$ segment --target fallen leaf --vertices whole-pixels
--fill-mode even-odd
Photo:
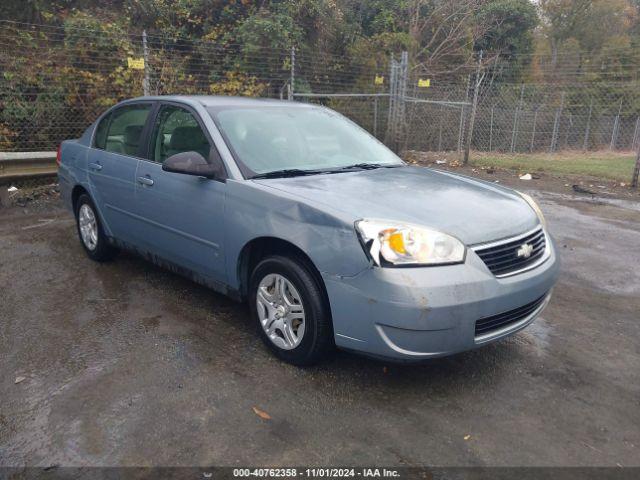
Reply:
[[[470,439],[472,437],[470,436],[472,435],[468,434],[464,436],[464,439],[465,441]]]
[[[388,373],[388,369],[385,365],[383,368],[383,372],[384,374]]]
[[[264,420],[270,420],[271,418],[271,416],[266,412],[254,406],[253,409],[254,413]]]
[[[20,383],[26,379],[26,377],[22,376],[18,376],[17,378],[16,376],[14,383],[16,384]]]

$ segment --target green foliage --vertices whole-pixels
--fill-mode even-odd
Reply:
[[[5,38],[5,55],[0,54],[0,149],[21,148],[35,138],[74,136],[102,110],[121,99],[142,94],[143,71],[128,68],[126,59],[142,57],[141,30],[149,31],[149,66],[152,93],[203,93],[274,96],[284,92],[289,78],[291,46],[297,47],[296,92],[318,91],[318,85],[327,85],[344,78],[344,85],[333,84],[330,88],[363,91],[385,90],[372,84],[374,74],[387,75],[389,54],[409,50],[413,73],[434,78],[441,73],[448,82],[463,81],[475,66],[472,54],[480,50],[500,54],[496,81],[520,82],[524,79],[544,79],[551,72],[555,81],[571,80],[576,71],[586,80],[602,86],[607,81],[637,81],[637,60],[640,49],[640,0],[336,0],[3,0],[0,4],[0,19],[47,25],[43,28],[16,27]],[[613,104],[628,96],[613,83],[606,86],[607,101]],[[52,118],[72,119],[78,127],[72,132],[58,132]],[[566,88],[568,104],[586,102],[579,96],[588,90]],[[531,61],[535,54],[548,52],[556,69]],[[635,113],[640,104],[629,106]]]
[[[483,5],[477,14],[478,22],[486,26],[486,30],[474,46],[477,51],[500,53],[500,61],[508,67],[501,70],[500,79],[506,81],[515,81],[522,77],[531,60],[530,54],[534,51],[533,31],[538,25],[539,20],[535,6],[528,0],[496,0]]]
[[[296,24],[295,20],[284,4],[280,4],[272,10],[261,8],[242,21],[236,29],[225,39],[231,43],[239,44],[242,52],[246,55],[258,54],[262,52],[289,50],[292,46],[300,44],[303,33],[301,28]]]
[[[487,30],[480,39],[476,42],[475,49],[491,52],[500,52],[504,57],[511,58],[520,54],[529,54],[533,52],[533,30],[538,26],[538,16],[535,6],[528,0],[496,0],[485,4],[479,11],[477,15],[480,23],[487,25]]]
[[[126,15],[125,19],[133,26],[157,32],[161,32],[163,36],[174,37],[190,37],[199,38],[218,30],[227,31],[250,12],[258,3],[257,1],[195,0],[126,0],[124,10]]]

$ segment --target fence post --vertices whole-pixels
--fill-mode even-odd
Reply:
[[[559,126],[559,121],[561,117],[563,109],[565,92],[562,92],[561,97],[561,103],[559,109],[556,110],[556,116],[555,114],[554,124],[551,143],[550,148],[550,153],[554,152],[556,148]]]
[[[295,86],[295,46],[292,46],[290,56],[290,87],[288,91],[288,100],[294,100]]]
[[[462,148],[462,139],[464,127],[464,119],[465,105],[462,105],[460,108],[459,130],[458,135],[458,140],[457,151],[460,152]]]
[[[378,115],[378,97],[374,97],[374,112],[373,123],[374,121],[373,130],[373,134],[377,139],[377,123],[378,123],[377,119]]]
[[[490,126],[489,145],[489,152],[493,151],[492,150],[492,138],[493,130],[494,114],[494,110],[495,106],[492,106],[490,116]]]
[[[538,108],[535,109],[532,130],[532,134],[530,148],[530,152],[533,152],[535,139],[536,127],[538,112]]]
[[[617,142],[617,139],[619,127],[619,123],[622,105],[622,99],[621,97],[618,113],[615,118],[612,132],[612,136],[610,144],[610,150],[614,150]]]
[[[565,136],[565,142],[564,144],[565,150],[568,146],[568,141],[570,134],[571,129],[573,125],[573,120],[572,115],[573,114],[569,113],[568,121],[569,119],[569,125],[566,131]]]
[[[443,126],[444,108],[442,105],[440,108],[440,121],[439,125],[438,142],[438,146],[437,150],[438,152],[442,151],[442,134]]]
[[[459,126],[458,141],[457,150],[459,153],[462,149],[462,141],[465,125],[465,118],[464,114],[466,105],[461,106]],[[467,79],[467,83],[465,93],[465,99],[468,103],[469,96],[470,74]]]
[[[482,49],[479,54],[478,62],[474,84],[474,91],[472,107],[470,116],[463,162],[464,165],[468,164],[470,151],[477,108],[478,98],[480,86],[483,78],[480,74],[483,55]]]
[[[390,54],[389,73],[389,100],[387,124],[387,129],[385,135],[385,143],[390,146],[395,135],[394,131],[395,97],[395,93],[397,80],[396,75],[396,64],[393,53]]]
[[[516,137],[518,133],[517,131],[518,127],[519,113],[522,106],[523,101],[524,83],[521,86],[520,98],[519,103],[516,107],[514,114],[514,121],[512,131],[512,137],[510,151],[512,153],[514,152]]]
[[[400,69],[401,81],[399,87],[399,108],[397,148],[399,153],[401,149],[406,149],[407,143],[406,126],[406,102],[408,79],[408,51],[402,51]]]
[[[150,88],[149,69],[147,37],[146,29],[142,32],[143,52],[144,69],[143,88],[143,92],[144,96],[150,95]]]
[[[585,130],[585,134],[583,144],[583,151],[587,152],[588,146],[588,142],[590,131],[590,124],[592,115],[593,103],[593,98],[592,96],[590,103],[589,111],[586,125]]]
[[[631,149],[634,150],[638,147],[638,136],[640,128],[640,117],[637,117],[637,118],[634,131],[634,136],[633,134]]]
[[[394,60],[393,55],[391,57],[389,102],[389,116],[386,139],[391,148],[394,152],[398,153],[400,148],[400,138],[403,129],[405,110],[405,100],[408,72],[408,51],[402,52],[400,64]]]
[[[639,148],[636,156],[636,160],[632,179],[631,183],[631,187],[635,189],[636,188],[638,188],[638,181],[640,174],[640,148]]]

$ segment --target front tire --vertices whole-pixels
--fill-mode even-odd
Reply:
[[[275,254],[263,260],[256,266],[251,277],[249,295],[250,306],[261,338],[277,357],[289,363],[300,366],[312,365],[326,357],[333,347],[333,334],[330,314],[324,298],[323,289],[304,261]]]
[[[102,227],[97,211],[90,197],[86,194],[82,194],[78,199],[75,210],[77,231],[79,236],[80,241],[87,255],[93,260],[99,262],[111,260],[116,252],[113,246],[110,245]]]

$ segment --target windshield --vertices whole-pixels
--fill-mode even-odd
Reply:
[[[398,157],[380,142],[364,130],[342,116],[327,109],[295,106],[261,106],[257,107],[226,107],[210,108],[209,112],[221,131],[236,157],[249,171],[249,176],[262,175],[272,172],[287,171],[329,171],[350,168],[365,168],[370,165],[385,166],[399,166],[404,164]]]

